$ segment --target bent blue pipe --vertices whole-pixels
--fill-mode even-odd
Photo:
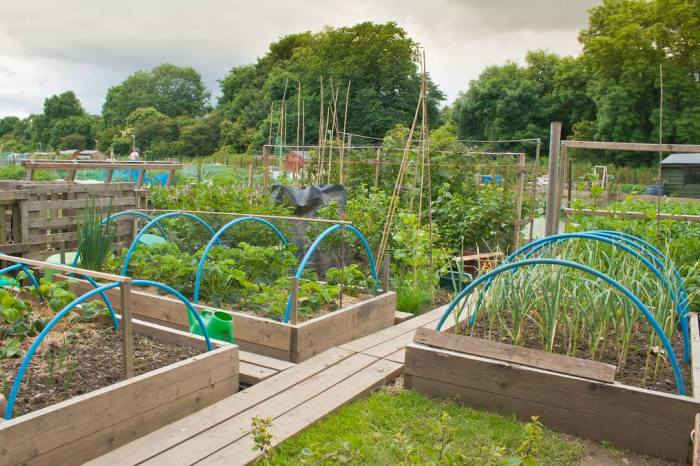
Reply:
[[[453,311],[457,304],[470,295],[475,288],[481,284],[508,270],[535,265],[555,265],[577,269],[601,279],[621,292],[632,301],[650,324],[663,344],[673,368],[677,388],[679,395],[685,395],[684,381],[678,361],[671,345],[661,326],[644,304],[634,294],[621,284],[607,275],[591,267],[566,260],[538,258],[540,259],[529,259],[517,262],[505,263],[490,272],[479,277],[472,282],[458,294],[448,306],[437,324],[436,329],[441,330],[444,323]]]
[[[75,299],[55,315],[43,329],[34,341],[23,358],[9,394],[4,414],[4,418],[7,420],[11,419],[14,406],[23,378],[34,355],[43,340],[56,324],[76,306],[97,295],[114,288],[118,288],[122,285],[117,282],[113,282],[92,290]],[[192,313],[200,326],[205,339],[208,351],[212,350],[212,345],[205,325],[201,317],[191,304],[185,297],[175,290],[161,283],[148,280],[132,280],[131,284],[137,286],[152,286],[173,294],[185,304],[189,312]]]
[[[8,273],[16,270],[20,270],[25,273],[25,274],[30,280],[34,286],[38,289],[40,285],[33,273],[23,264],[19,263],[14,263],[16,264],[0,269],[0,275]]]
[[[126,276],[128,272],[128,268],[132,255],[138,244],[142,236],[154,225],[159,224],[160,220],[173,217],[185,217],[193,219],[204,226],[211,234],[211,236],[215,236],[216,233],[208,223],[196,215],[186,212],[170,212],[161,215],[148,222],[138,233],[132,242],[128,250],[124,260],[124,263],[119,275]]]
[[[623,244],[611,238],[590,233],[581,232],[583,233],[569,233],[550,236],[532,242],[518,249],[506,258],[503,263],[509,263],[520,254],[526,254],[526,258],[531,254],[554,242],[567,241],[571,239],[589,239],[607,243],[625,251],[640,260],[662,283],[669,293],[674,303],[675,308],[679,318],[683,336],[683,344],[684,346],[683,357],[687,363],[690,359],[690,337],[686,312],[684,307],[678,299],[676,292],[670,285],[667,279],[660,272],[656,267],[638,252]],[[480,296],[475,308],[478,310],[482,302],[482,297]],[[487,291],[491,284],[491,279],[485,286],[484,293]]]
[[[250,221],[259,223],[271,229],[285,246],[289,243],[287,240],[279,229],[273,224],[267,220],[262,218],[249,216],[243,217],[231,221],[218,230],[208,243],[199,262],[196,274],[193,297],[193,303],[198,303],[200,286],[204,268],[204,265],[209,254],[215,243],[219,243],[219,238],[227,231],[231,228],[241,223]]]
[[[295,276],[299,280],[300,280],[307,265],[314,253],[324,239],[332,233],[340,229],[348,229],[359,239],[368,256],[370,268],[374,284],[375,292],[379,288],[375,261],[370,247],[364,235],[356,228],[352,225],[337,224],[330,227],[320,234],[312,244],[302,260]],[[287,323],[291,317],[291,311],[292,305],[290,292],[286,308],[283,322]]]
[[[663,253],[651,243],[637,236],[622,232],[611,230],[594,230],[595,233],[607,234],[608,235],[623,238],[628,241],[635,243],[657,255],[665,263],[670,264],[674,276],[684,296],[686,315],[689,311],[688,309],[689,301],[687,291],[684,281],[682,277],[673,263],[667,255]]]

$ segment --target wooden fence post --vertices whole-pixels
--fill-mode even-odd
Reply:
[[[562,122],[552,122],[550,128],[550,144],[548,166],[547,198],[546,205],[545,232],[545,236],[550,236],[558,230],[558,225],[555,225],[556,214],[555,213],[557,197],[558,177],[559,169],[558,165],[561,137],[561,132]]]
[[[382,153],[381,148],[377,148],[376,154],[375,165],[375,188],[377,188],[379,183],[381,172],[382,157]]]
[[[123,359],[124,373],[125,379],[133,378],[134,374],[133,345],[132,310],[131,309],[131,284],[127,282],[123,282],[120,287],[121,297],[121,322]]]

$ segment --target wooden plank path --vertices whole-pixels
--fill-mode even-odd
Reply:
[[[256,416],[272,418],[273,447],[277,445],[350,402],[365,395],[398,377],[403,371],[406,344],[412,341],[416,329],[423,326],[433,328],[444,311],[441,307],[381,331],[324,352],[302,363],[289,367],[249,388],[127,444],[89,462],[93,465],[150,464],[188,465],[193,464],[214,464],[241,465],[253,463],[258,458],[250,432],[252,418]],[[243,356],[241,356],[241,373],[243,373]]]

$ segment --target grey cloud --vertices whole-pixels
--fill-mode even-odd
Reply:
[[[99,112],[106,89],[122,80],[134,70],[148,68],[164,62],[195,66],[216,95],[216,82],[233,66],[251,62],[264,53],[270,43],[288,33],[307,30],[318,31],[325,25],[344,26],[363,21],[382,22],[395,19],[416,40],[426,47],[433,76],[451,99],[492,60],[520,59],[527,49],[544,46],[561,53],[577,53],[576,37],[578,30],[586,24],[587,10],[601,0],[433,0],[428,2],[412,0],[324,0],[262,0],[250,1],[214,0],[25,0],[12,2],[5,0],[0,18],[0,56],[13,57],[27,63],[42,63],[40,73],[60,73],[48,76],[37,94],[44,95],[64,85],[76,91],[90,111]],[[29,71],[16,70],[15,80],[20,81]],[[29,104],[36,112],[41,109],[40,101]],[[10,108],[0,103],[0,113]],[[5,76],[2,81],[5,86],[10,80]],[[482,51],[493,51],[487,58]],[[556,36],[557,43],[546,42]]]

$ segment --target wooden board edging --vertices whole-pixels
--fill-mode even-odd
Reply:
[[[236,392],[239,384],[238,367],[238,346],[230,345],[155,370],[21,416],[0,424],[0,464],[79,464],[135,439]]]
[[[484,339],[442,332],[437,330],[425,328],[418,328],[415,334],[414,341],[425,345],[457,352],[479,356],[541,369],[607,383],[614,383],[616,366],[600,362],[567,356]]]
[[[454,399],[464,404],[497,412],[503,415],[515,415],[522,420],[527,420],[532,416],[539,416],[541,421],[550,428],[581,437],[608,442],[615,446],[647,454],[685,462],[689,457],[690,433],[693,427],[695,413],[700,412],[700,402],[692,398],[648,390],[616,383],[608,384],[492,359],[411,343],[406,347],[405,383],[407,387],[429,396]]]

